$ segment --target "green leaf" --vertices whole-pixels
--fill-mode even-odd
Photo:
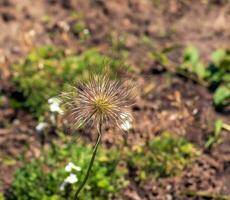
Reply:
[[[60,200],[60,197],[56,195],[52,195],[54,196],[45,196],[41,199],[44,200]]]
[[[215,140],[216,139],[212,136],[211,135],[208,139],[208,140],[205,145],[205,148],[208,149],[214,144]]]
[[[226,51],[223,49],[219,49],[221,50],[218,50],[212,53],[211,57],[214,62],[218,64],[223,60],[226,55]]]
[[[214,135],[217,137],[219,136],[222,130],[223,125],[223,121],[220,119],[218,119],[215,123]]]
[[[220,136],[223,126],[223,121],[221,119],[217,119],[219,120],[216,120],[213,133],[209,136],[208,140],[205,145],[205,149],[206,148],[210,149],[214,144],[215,143],[219,140]]]
[[[5,200],[3,193],[0,193],[0,200]]]
[[[195,67],[195,71],[198,77],[202,79],[204,78],[206,74],[206,70],[204,66],[201,62],[200,62],[196,64]]]
[[[230,73],[226,74],[223,75],[223,80],[230,83]]]
[[[185,61],[189,61],[192,65],[195,65],[199,60],[199,54],[198,50],[194,47],[192,46],[190,46],[186,48],[184,54],[184,59]]]
[[[230,88],[229,88],[225,86],[221,86],[215,91],[214,96],[214,104],[217,106],[223,106],[227,104],[227,103],[230,99]]]

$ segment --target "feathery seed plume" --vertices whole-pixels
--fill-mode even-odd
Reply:
[[[94,75],[90,76],[89,80],[78,83],[72,92],[62,94],[62,98],[67,106],[67,112],[75,128],[78,128],[85,125],[98,125],[100,122],[104,124],[109,123],[120,128],[120,129],[127,130],[127,121],[128,123],[132,122],[132,116],[130,112],[129,108],[132,104],[132,85],[129,83],[116,80],[110,80],[108,75],[107,74],[103,75]]]

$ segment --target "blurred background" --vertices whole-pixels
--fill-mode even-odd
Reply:
[[[226,0],[35,0],[0,0],[0,200],[64,200],[72,199],[85,174],[92,152],[92,147],[96,138],[95,128],[71,131],[68,121],[63,118],[61,105],[57,96],[63,91],[69,91],[69,86],[86,77],[93,69],[100,73],[104,67],[109,67],[110,74],[117,74],[119,79],[132,79],[135,84],[136,99],[132,109],[134,119],[126,134],[110,125],[103,127],[103,139],[91,175],[80,197],[83,200],[161,200],[230,199],[230,26],[230,2]]]

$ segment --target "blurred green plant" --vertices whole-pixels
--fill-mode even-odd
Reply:
[[[220,49],[213,52],[211,56],[213,61],[206,67],[201,60],[199,52],[196,48],[192,46],[187,46],[189,47],[185,48],[183,58],[181,64],[176,63],[169,59],[169,53],[176,47],[166,48],[161,51],[151,53],[151,58],[153,59],[169,72],[176,73],[201,84],[202,85],[209,88],[213,93],[213,101],[216,108],[222,109],[230,104],[230,51],[228,50]]]
[[[45,152],[40,159],[36,159],[31,162],[26,164],[21,168],[16,171],[15,178],[10,189],[10,196],[9,200],[60,200],[73,199],[74,192],[78,187],[86,172],[89,160],[91,159],[92,150],[91,146],[86,146],[81,144],[77,144],[75,142],[69,142],[63,146],[53,144],[50,150]],[[112,199],[113,195],[118,192],[124,187],[128,185],[128,181],[123,178],[126,173],[126,168],[120,166],[117,161],[119,158],[119,153],[115,150],[106,150],[101,148],[99,149],[97,158],[94,163],[92,173],[81,194],[79,199],[86,200],[107,200]],[[67,176],[70,180],[74,178],[76,183],[71,183],[65,182]],[[75,163],[73,164],[67,164],[69,163]]]
[[[4,195],[4,194],[0,192],[0,200],[5,200]]]
[[[164,177],[173,176],[181,172],[192,160],[194,158],[199,155],[199,151],[195,148],[193,144],[190,143],[183,138],[168,132],[163,132],[160,136],[156,136],[155,138],[150,141],[148,145],[139,147],[134,151],[127,151],[127,161],[130,166],[137,170],[138,179],[143,180],[151,175],[158,177]]]
[[[4,97],[1,93],[0,91],[0,106],[1,108],[4,104]]]
[[[223,121],[219,119],[219,120],[216,121],[215,124],[214,128],[213,133],[209,135],[208,141],[206,142],[205,147],[207,149],[211,149],[215,143],[219,141],[221,132],[223,128]]]
[[[159,51],[157,51],[151,52],[150,57],[151,58],[156,62],[165,67],[169,70],[171,71],[171,69],[169,69],[170,65],[172,65],[172,61],[169,58],[169,54],[174,50],[180,47],[180,45],[176,44],[164,48]]]
[[[209,67],[208,66],[206,79],[207,79],[210,85],[211,89],[215,90],[214,91],[214,102],[217,107],[222,107],[226,106],[230,104],[230,51],[229,51],[221,49],[216,51],[212,54],[212,58],[213,62]]]
[[[77,36],[83,41],[85,41],[88,37],[89,39],[90,33],[85,24],[83,21],[78,21],[72,24],[74,25],[71,26],[71,30],[73,34]]]
[[[151,58],[156,62],[162,65],[162,66],[166,66],[170,64],[170,59],[169,61],[167,53],[171,50],[169,50],[166,48],[164,49],[163,50],[158,52],[159,51],[155,51],[153,52],[149,55],[150,57]]]
[[[77,22],[75,22],[72,27],[72,30],[74,34],[79,34],[84,31],[85,27],[86,28],[85,24],[81,21]]]
[[[62,91],[67,89],[69,85],[74,84],[74,82],[87,76],[92,70],[99,74],[107,65],[109,70],[111,70],[113,74],[123,67],[124,63],[110,58],[110,57],[101,55],[95,49],[88,50],[79,55],[67,55],[64,50],[53,46],[43,46],[33,51],[24,59],[19,63],[12,66],[13,78],[17,91],[23,95],[22,101],[16,98],[11,99],[12,106],[21,107],[27,107],[37,118],[49,110],[48,99],[57,95]]]
[[[214,104],[217,108],[221,108],[221,109],[230,104],[230,51],[221,49],[216,51],[212,53],[212,63],[206,68],[200,59],[198,50],[191,46],[185,49],[184,56],[182,64],[178,67],[177,71],[197,81],[210,88],[210,90],[214,92],[213,99]]]
[[[180,70],[184,70],[190,73],[194,73],[199,79],[203,79],[206,75],[206,72],[204,64],[201,62],[200,57],[198,50],[194,47],[192,46],[188,46],[184,51],[183,61],[179,69]]]
[[[214,145],[221,142],[221,132],[224,130],[228,131],[229,133],[230,129],[230,125],[229,125],[225,123],[220,119],[219,119],[217,120],[216,120],[214,125],[214,129],[210,135],[209,136],[207,141],[205,145],[205,148],[210,150]]]

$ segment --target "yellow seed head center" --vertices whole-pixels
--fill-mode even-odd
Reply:
[[[101,114],[105,114],[110,108],[111,110],[112,105],[110,101],[110,98],[107,96],[103,95],[99,95],[95,97],[94,102],[94,107],[95,111]]]

